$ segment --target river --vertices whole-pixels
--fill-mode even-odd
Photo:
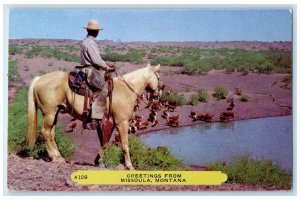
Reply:
[[[234,157],[239,156],[247,155],[251,158],[272,160],[286,170],[291,171],[293,166],[293,133],[292,116],[281,116],[279,117],[274,117],[237,121],[230,123],[219,123],[201,124],[189,127],[178,128],[174,128],[143,134],[139,136],[145,145],[151,147],[168,146],[172,154],[183,160],[187,165],[201,166],[205,166],[209,163],[219,161],[226,161],[230,162]]]

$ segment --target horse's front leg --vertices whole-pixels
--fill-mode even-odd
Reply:
[[[103,138],[103,134],[101,129],[99,125],[98,124],[97,131],[97,132],[100,144],[99,146],[99,150],[98,154],[95,159],[95,165],[98,166],[102,167],[104,168],[105,166],[103,160],[104,151]]]
[[[132,164],[129,152],[129,148],[128,143],[129,145],[128,138],[128,130],[129,126],[128,121],[122,121],[118,126],[119,133],[121,142],[121,147],[124,155],[125,161],[125,166],[130,170],[134,170],[134,168]]]

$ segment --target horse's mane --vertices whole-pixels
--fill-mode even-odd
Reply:
[[[145,80],[146,75],[149,75],[149,69],[151,68],[147,67],[146,67],[139,69],[132,72],[130,72],[121,76],[121,77],[125,79],[125,81],[129,82],[133,84],[136,84],[143,83]]]

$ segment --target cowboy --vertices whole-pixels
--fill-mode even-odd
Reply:
[[[81,45],[80,56],[80,63],[84,66],[84,70],[87,76],[87,81],[89,85],[93,91],[93,99],[91,107],[91,117],[92,119],[90,125],[91,129],[96,129],[100,121],[103,117],[106,110],[106,102],[108,90],[107,87],[107,83],[105,82],[104,75],[106,71],[114,71],[114,64],[108,64],[101,58],[98,47],[96,42],[96,38],[100,30],[104,30],[100,26],[98,21],[95,19],[91,19],[86,27],[82,27],[87,30],[87,37],[83,41]]]

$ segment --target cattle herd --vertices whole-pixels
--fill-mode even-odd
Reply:
[[[156,99],[148,93],[147,94],[143,93],[137,100],[136,104],[134,108],[134,112],[129,122],[130,125],[129,132],[135,134],[139,130],[144,130],[150,127],[154,127],[158,125],[159,121],[157,117],[158,115],[158,111],[162,111],[161,118],[165,120],[165,122],[160,122],[168,126],[173,127],[178,127],[179,125],[181,115],[176,113],[178,109],[178,106],[173,104],[168,101],[163,101]],[[230,103],[229,104],[226,111],[221,113],[219,116],[220,121],[225,122],[230,122],[234,119],[234,115],[233,110],[235,106],[233,98],[230,98],[226,101]],[[194,112],[192,111],[189,116],[194,121],[212,122],[214,115],[207,113]],[[144,109],[148,109],[149,113],[147,117],[137,114],[136,112],[140,107],[141,101],[146,102],[142,99],[148,100],[148,102]],[[171,94],[172,92],[168,90],[167,94]]]

